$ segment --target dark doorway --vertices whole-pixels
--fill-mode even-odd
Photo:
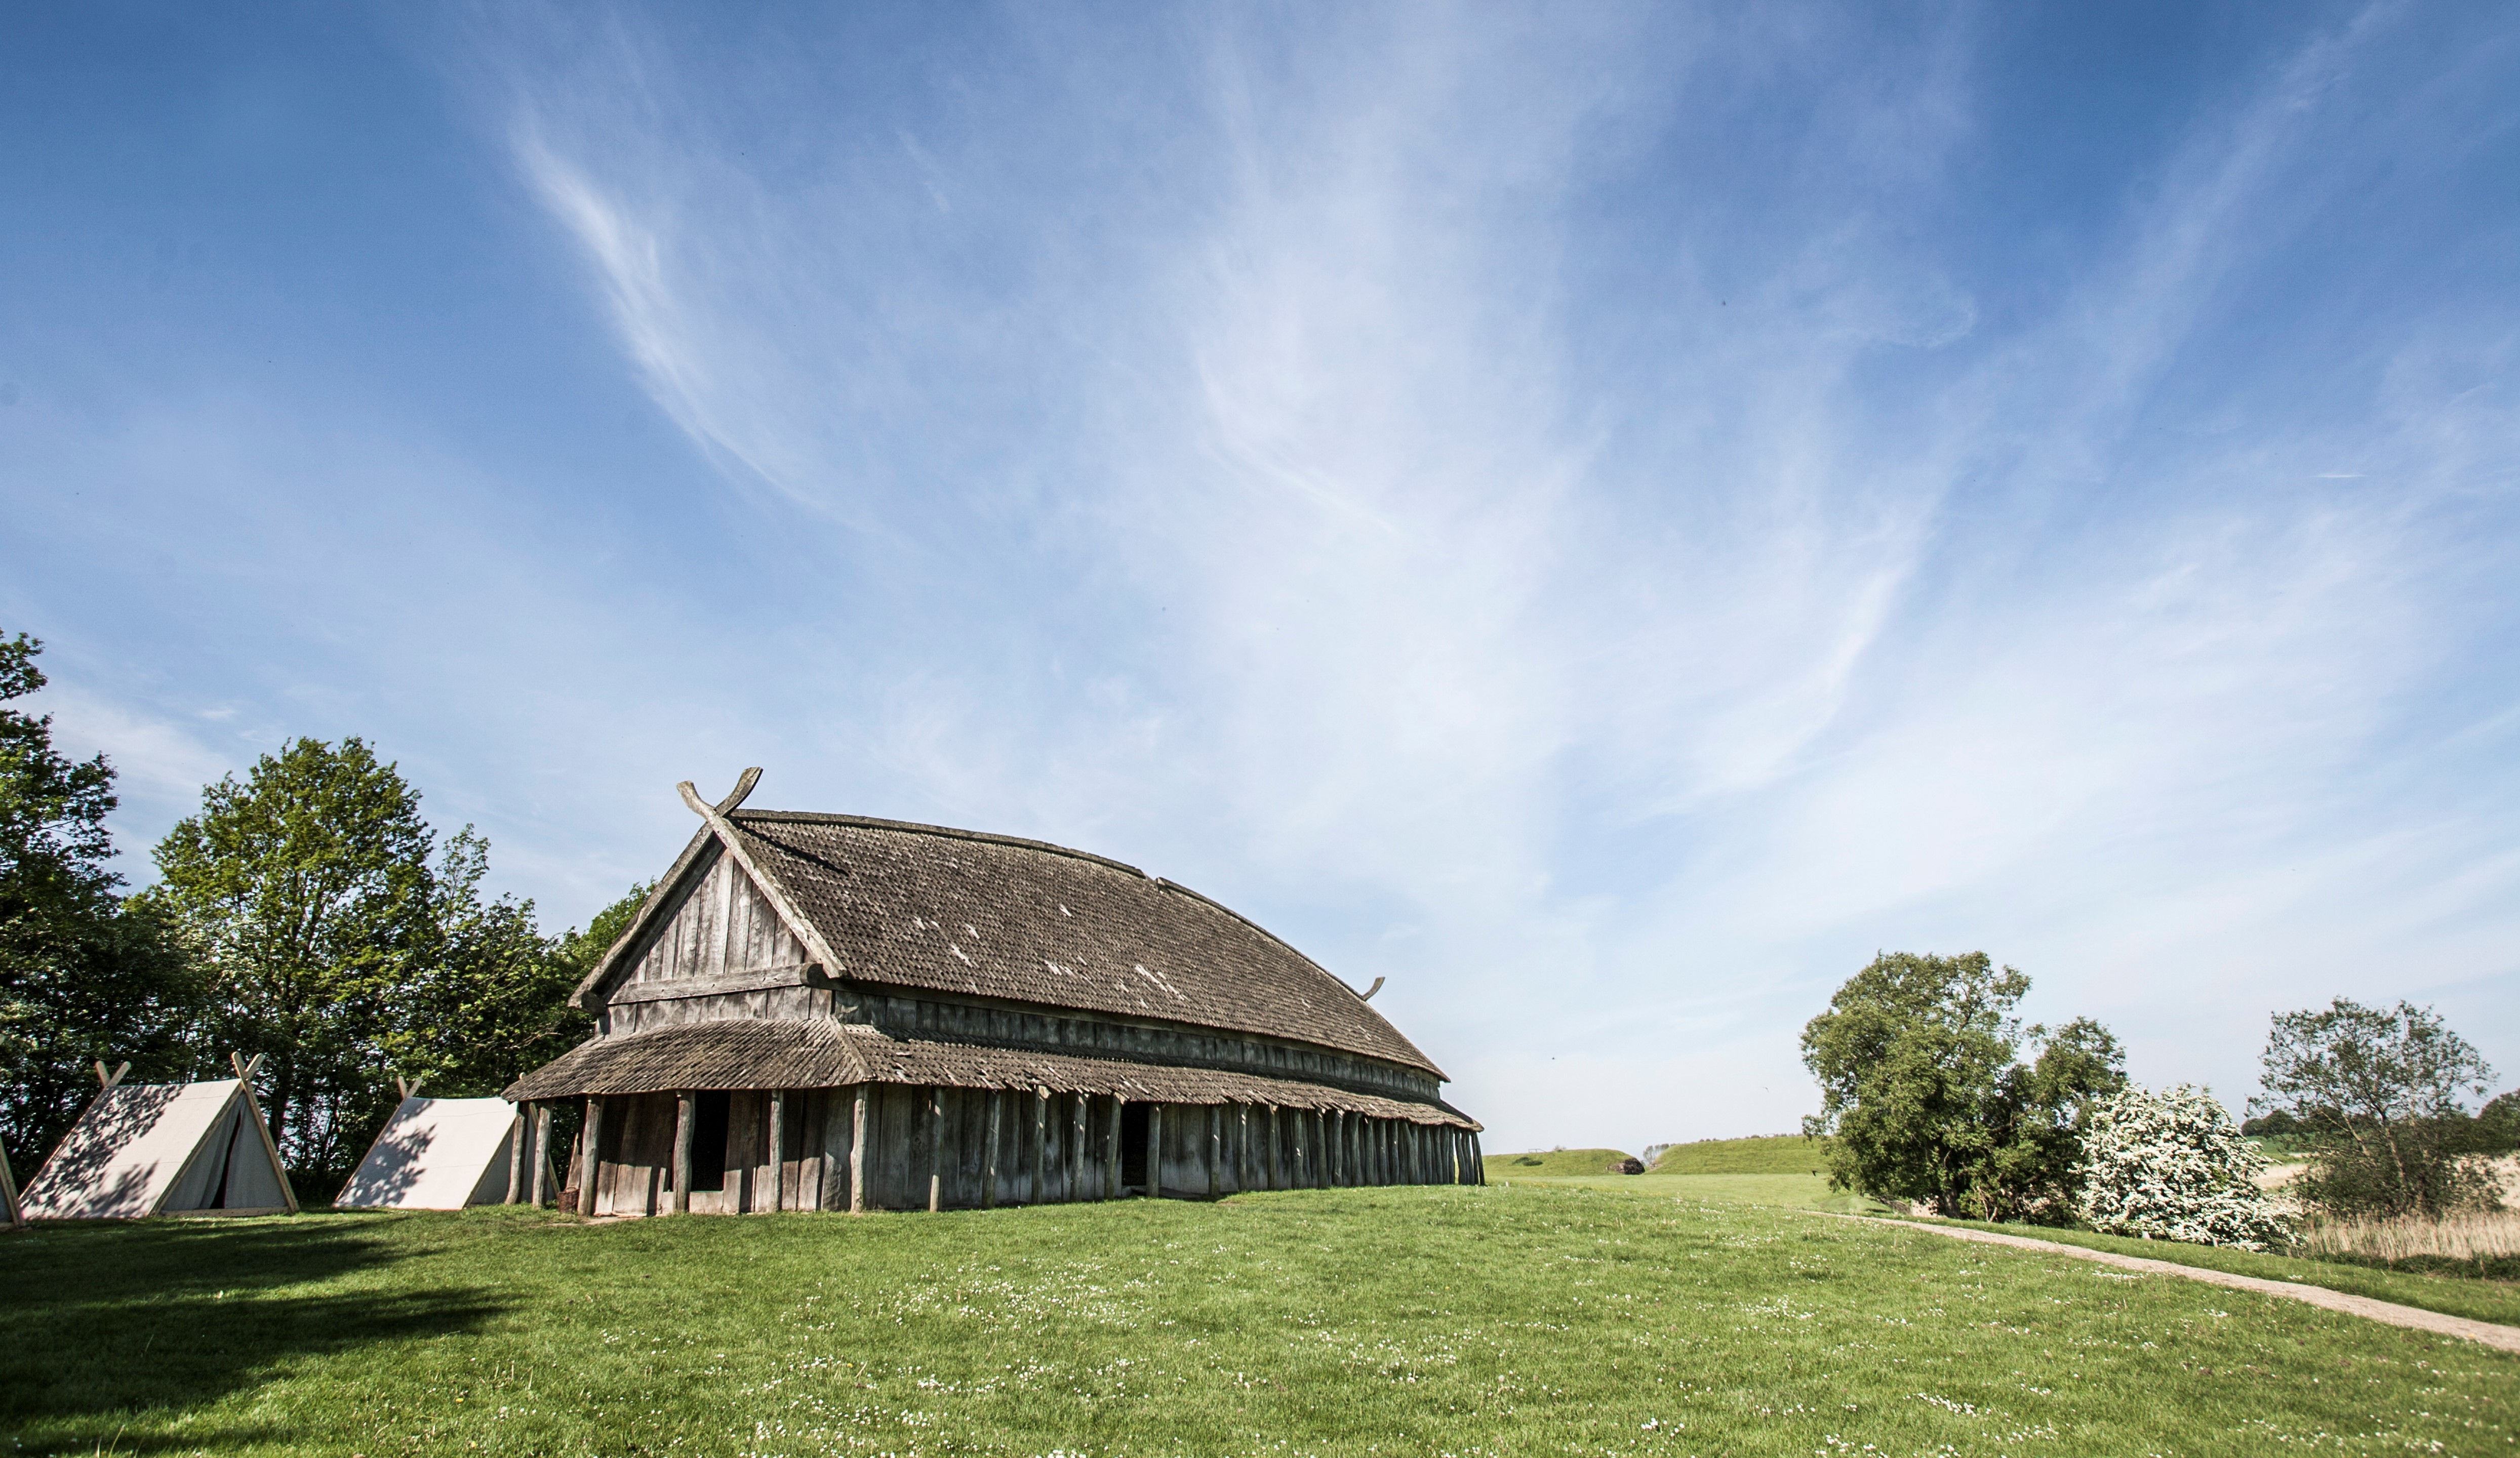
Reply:
[[[703,1090],[697,1093],[692,1162],[692,1187],[696,1190],[721,1191],[725,1185],[731,1096],[726,1090]]]
[[[1147,1149],[1149,1127],[1149,1105],[1131,1103],[1121,1107],[1120,1155],[1123,1185],[1143,1187],[1147,1181]]]

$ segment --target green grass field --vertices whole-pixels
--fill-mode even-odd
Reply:
[[[1615,1149],[1584,1149],[1488,1156],[1482,1162],[1491,1180],[1501,1177],[1571,1176],[1604,1174],[1612,1166],[1633,1156]]]
[[[2269,1279],[2292,1281],[2483,1321],[2520,1326],[2520,1285],[2503,1281],[2444,1277],[2227,1249],[2150,1241],[2081,1231],[1954,1220],[1947,1223]]]
[[[2520,1287],[2508,1282],[2434,1276],[2342,1263],[2166,1242],[2152,1242],[2045,1227],[1954,1220],[1941,1222],[2276,1280],[2285,1280],[2479,1320],[2520,1325]],[[1824,1176],[1790,1174],[1749,1175],[1667,1175],[1661,1166],[1642,1176],[1550,1177],[1545,1184],[1704,1201],[1721,1201],[1845,1214],[1885,1214],[1887,1208],[1858,1196],[1830,1192]]]
[[[389,1454],[1413,1454],[1542,1453],[2251,1454],[2282,1450],[2513,1453],[2520,1358],[2267,1298],[1758,1203],[1809,1195],[1808,1176],[1644,1176],[1616,1183],[1285,1193],[1206,1206],[1165,1202],[925,1215],[710,1217],[589,1224],[538,1214],[499,1212],[59,1227],[0,1239],[0,1425],[25,1453]]]
[[[1701,1141],[1674,1146],[1663,1153],[1653,1167],[1654,1172],[1667,1174],[1815,1173],[1825,1171],[1822,1142],[1797,1135],[1783,1135]]]

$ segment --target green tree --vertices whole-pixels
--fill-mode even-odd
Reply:
[[[565,953],[567,939],[546,939],[536,930],[531,901],[485,900],[480,886],[487,869],[487,843],[469,826],[448,839],[434,873],[432,945],[395,999],[404,1017],[386,1039],[387,1062],[401,1075],[423,1079],[433,1092],[464,1097],[496,1094],[516,1078],[572,1046],[591,1029],[591,1019],[565,1002],[581,973]]]
[[[106,817],[115,807],[112,769],[102,755],[74,763],[53,748],[50,720],[5,706],[45,686],[35,663],[42,642],[22,634],[0,640],[0,1137],[21,1173],[32,1172],[94,1091],[93,1061],[129,1061],[141,1079],[183,1078],[192,1072],[198,1052],[189,1035],[199,1008],[199,984],[158,918],[119,898]]]
[[[573,928],[560,937],[558,954],[570,970],[571,989],[591,970],[628,929],[637,912],[654,889],[654,882],[635,883],[625,895],[597,913],[583,932]]]
[[[2478,1151],[2479,1130],[2462,1104],[2464,1095],[2484,1096],[2494,1072],[2434,1011],[2401,1001],[2393,1010],[2370,1008],[2339,996],[2326,1008],[2274,1015],[2262,1060],[2261,1093],[2251,1110],[2288,1113],[2312,1138],[2312,1167],[2295,1186],[2305,1201],[2337,1214],[2439,1216],[2454,1210],[2493,1202],[2493,1183],[2468,1156]]]
[[[1827,1138],[1833,1184],[1871,1195],[1919,1202],[1943,1214],[2004,1219],[2066,1217],[2092,1100],[2124,1086],[2123,1054],[2111,1034],[2095,1022],[2081,1018],[2050,1035],[2044,1027],[2023,1028],[2011,1013],[2031,986],[2028,977],[2009,966],[1998,971],[1982,951],[1949,957],[1885,952],[1847,982],[1803,1032],[1804,1061],[1822,1086],[1822,1113],[1805,1122],[1806,1134]],[[2039,1058],[2026,1067],[2015,1060],[2025,1038],[2043,1046]]]
[[[2478,1149],[2481,1154],[2498,1155],[2520,1150],[2520,1090],[2505,1092],[2489,1101],[2479,1113],[2476,1120]]]
[[[438,942],[429,866],[434,835],[421,816],[419,798],[397,772],[355,736],[336,745],[305,737],[259,761],[242,783],[232,774],[206,789],[202,812],[180,822],[155,851],[162,880],[148,895],[179,928],[211,979],[209,1033],[217,1047],[263,1055],[272,1128],[291,1167],[316,1178],[345,1171],[391,1099],[385,1040],[401,1021],[397,999]]]

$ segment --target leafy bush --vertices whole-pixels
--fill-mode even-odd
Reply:
[[[2501,1094],[2488,1102],[2475,1120],[2475,1148],[2478,1153],[2496,1155],[2520,1151],[2520,1089]]]
[[[2436,1011],[2401,1002],[2393,1009],[2368,1008],[2340,996],[2326,1009],[2275,1015],[2262,1059],[2260,1110],[2298,1120],[2313,1139],[2313,1166],[2294,1192],[2318,1210],[2339,1216],[2418,1216],[2437,1219],[2459,1211],[2493,1208],[2497,1191],[2478,1159],[2481,1121],[2464,1112],[2463,1095],[2483,1095],[2493,1072],[2475,1048],[2450,1029]]]
[[[2220,1104],[2206,1091],[2182,1084],[2157,1091],[2132,1085],[2095,1103],[2083,1140],[2084,1162],[2077,1213],[2098,1232],[2261,1251],[2290,1238],[2289,1223],[2254,1179],[2268,1163],[2243,1137]]]
[[[1940,1215],[2054,1224],[2069,1219],[2081,1127],[2092,1100],[2124,1085],[2123,1056],[2114,1037],[2094,1021],[2079,1018],[2061,1028],[2024,1027],[2010,1013],[2031,986],[2027,976],[1976,952],[1953,957],[1884,952],[1837,991],[1827,1010],[1805,1026],[1803,1059],[1822,1088],[1822,1113],[1805,1121],[1804,1134],[1822,1140],[1834,1187],[1879,1198],[1920,1202]],[[2041,1048],[2034,1062],[2018,1061],[2025,1042]]]

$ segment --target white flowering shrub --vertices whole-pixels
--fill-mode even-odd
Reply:
[[[2077,1212],[2095,1231],[2258,1251],[2292,1238],[2288,1218],[2255,1178],[2269,1162],[2246,1141],[2221,1105],[2207,1091],[2182,1084],[2156,1092],[2133,1085],[2097,1101],[2084,1142]]]

